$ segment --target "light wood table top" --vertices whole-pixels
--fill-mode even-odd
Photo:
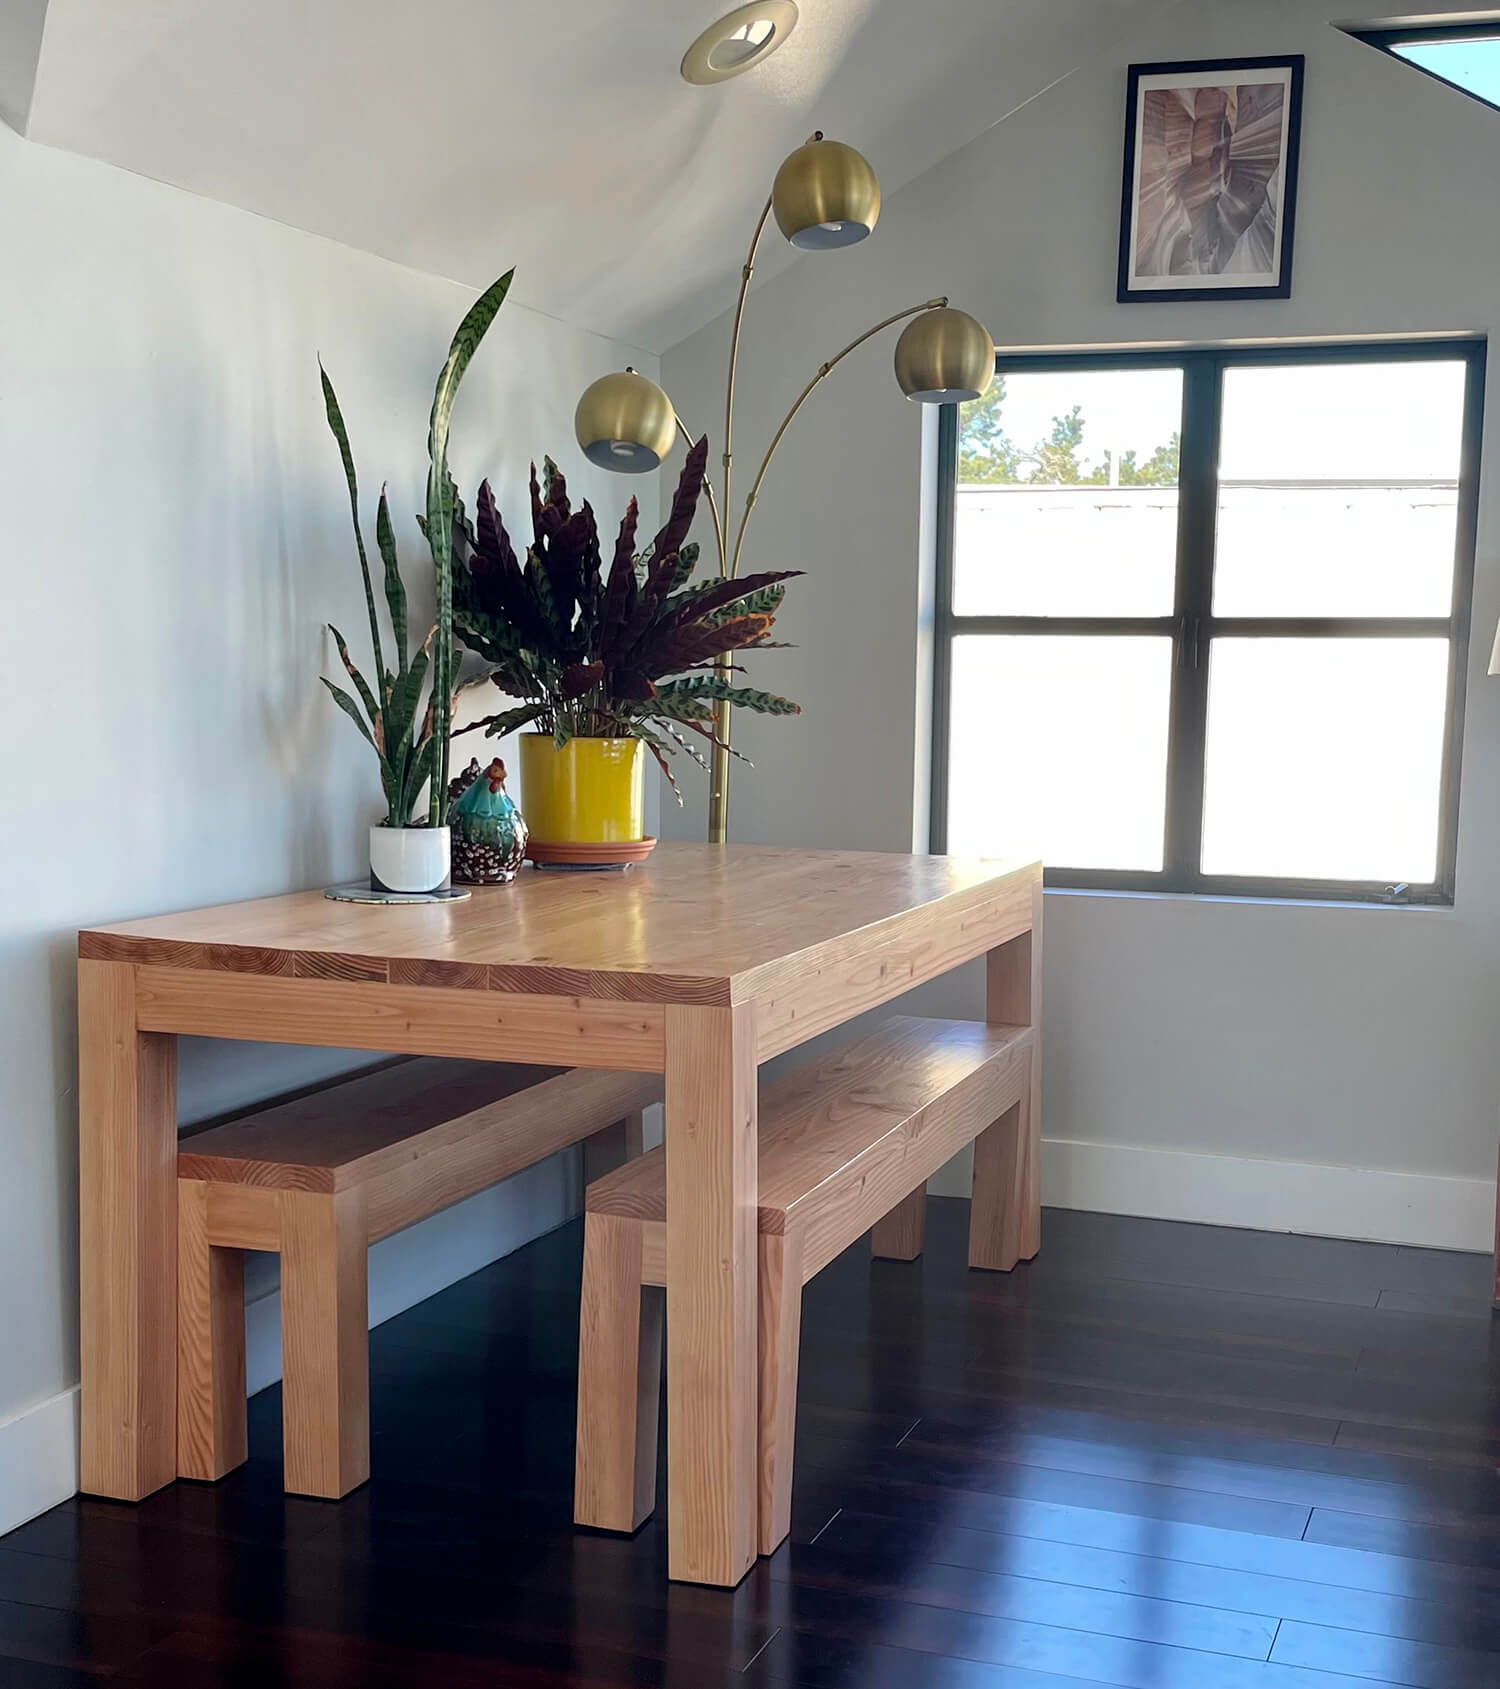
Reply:
[[[930,914],[941,904],[945,929],[990,918],[997,898],[1028,884],[1035,865],[1013,861],[664,842],[646,862],[621,875],[525,871],[509,886],[476,889],[468,900],[430,905],[376,906],[334,902],[312,891],[97,927],[79,933],[80,958],[181,968],[659,1002],[730,1004],[764,994],[811,969],[931,931]]]

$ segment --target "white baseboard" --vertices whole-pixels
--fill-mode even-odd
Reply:
[[[71,1497],[78,1489],[78,1389],[76,1385],[0,1423],[0,1536]]]
[[[1494,1242],[1496,1187],[1494,1181],[1206,1154],[1162,1148],[1049,1139],[1043,1143],[1043,1195],[1049,1206],[1237,1227],[1488,1253]],[[934,1195],[969,1195],[971,1162],[968,1156],[956,1158],[929,1183]]]

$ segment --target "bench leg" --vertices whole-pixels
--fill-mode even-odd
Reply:
[[[284,1484],[288,1492],[337,1499],[366,1481],[369,1473],[367,1257],[369,1247],[362,1187],[332,1195],[299,1191],[281,1191]]]
[[[759,1312],[758,1379],[759,1420],[758,1439],[759,1483],[758,1510],[758,1553],[771,1555],[789,1533],[793,1466],[802,1280],[800,1237],[763,1234],[758,1239]]]
[[[639,1528],[654,1510],[665,1293],[659,1286],[642,1286],[642,1231],[639,1222],[610,1215],[588,1214],[585,1220],[585,1241],[579,1335],[579,1374],[575,1471],[575,1523],[628,1534]]]
[[[622,1165],[640,1156],[643,1151],[643,1114],[636,1111],[621,1120],[594,1133],[582,1141],[582,1166],[585,1187]]]
[[[909,1261],[917,1259],[922,1254],[926,1203],[925,1182],[875,1224],[871,1234],[872,1254],[875,1258]]]
[[[177,1417],[177,1473],[183,1477],[215,1482],[247,1459],[247,1438],[243,1258],[242,1250],[210,1246],[208,1223],[208,1188],[203,1182],[184,1180],[178,1184]]]

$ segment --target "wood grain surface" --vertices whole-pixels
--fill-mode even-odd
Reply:
[[[755,1558],[757,1538],[756,1413],[757,1335],[756,1232],[757,1148],[756,1030],[753,1004],[727,1008],[669,1008],[665,1106],[666,1275],[668,1448],[669,1470],[680,1476],[669,1484],[670,1576],[686,1581],[734,1586]]]
[[[136,1500],[171,1480],[176,1469],[176,1039],[138,1031],[135,969],[117,962],[79,962],[81,1486],[85,1492]]]
[[[431,984],[458,991],[495,990],[541,996],[599,996],[644,1002],[721,1003],[771,995],[783,1003],[772,1023],[811,1012],[811,999],[857,993],[861,978],[828,982],[819,976],[845,965],[879,982],[879,952],[915,983],[996,943],[998,914],[1039,872],[1034,864],[922,856],[667,843],[627,874],[595,877],[524,872],[508,886],[479,888],[464,902],[395,907],[334,903],[314,891],[91,928],[79,934],[80,957],[186,970],[255,974],[276,978]]]

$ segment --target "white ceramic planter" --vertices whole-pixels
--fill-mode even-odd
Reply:
[[[451,858],[451,838],[449,826],[396,828],[376,824],[370,828],[371,889],[403,893],[427,893],[446,888],[450,882]]]

